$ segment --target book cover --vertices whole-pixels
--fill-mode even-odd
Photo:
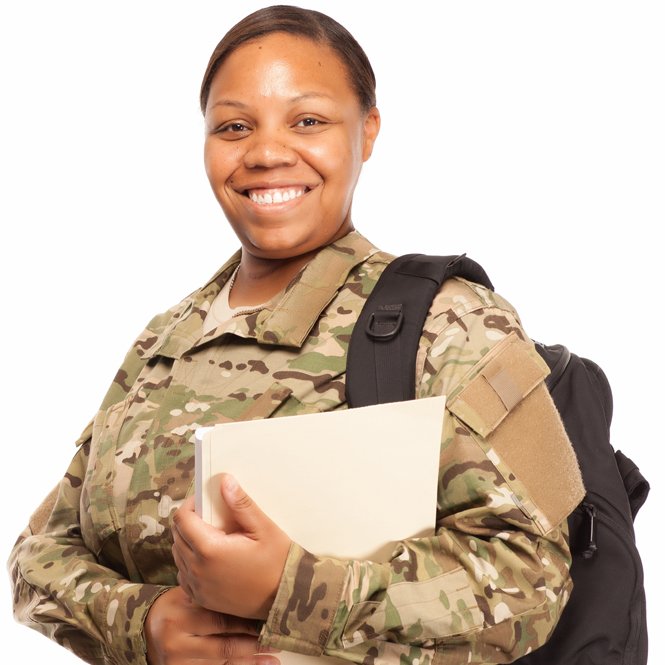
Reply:
[[[397,541],[407,538],[428,536],[434,533],[441,434],[445,409],[445,398],[441,396],[359,408],[278,418],[225,423],[198,430],[196,434],[196,511],[205,521],[228,531],[234,531],[220,494],[220,473],[231,473],[267,515],[304,548],[318,555],[388,561]],[[281,652],[278,656],[284,665],[305,665],[336,660]]]

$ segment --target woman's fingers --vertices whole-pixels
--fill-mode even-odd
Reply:
[[[188,659],[174,661],[173,665],[280,665],[279,659],[273,656],[266,654],[255,654],[257,655],[234,658],[230,660],[223,660],[216,658],[211,660],[207,659]]]
[[[263,623],[256,620],[243,618],[211,611],[194,603],[183,588],[176,587],[170,591],[170,608],[169,617],[179,629],[189,634],[197,636],[214,635],[237,635],[241,634],[258,637]]]
[[[183,636],[174,634],[164,641],[157,650],[161,659],[150,665],[159,665],[166,663],[177,665],[183,665],[192,661],[199,665],[210,662],[216,665],[226,664],[231,665],[279,665],[279,659],[271,654],[260,654],[257,638],[245,635],[225,635]]]
[[[217,663],[229,662],[254,656],[260,649],[257,638],[246,635],[200,635],[184,638],[177,649],[189,658],[211,660]]]
[[[189,578],[187,564],[181,555],[175,544],[172,548],[172,555],[178,571],[177,577],[178,585],[191,601],[194,597],[193,592],[188,582]]]
[[[268,654],[256,654],[260,649],[258,642],[259,622],[210,611],[193,603],[182,588],[176,587],[167,591],[156,599],[148,613],[144,626],[149,665],[186,665],[191,661],[196,661],[196,665],[206,662],[233,665],[279,665],[278,659]]]
[[[223,475],[221,489],[225,503],[239,530],[228,534],[203,522],[192,509],[191,501],[177,510],[173,517],[173,557],[178,570],[178,583],[197,604],[218,612],[266,620],[276,594],[291,544],[290,538],[258,506],[230,474]]]

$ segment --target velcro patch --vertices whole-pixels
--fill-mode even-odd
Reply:
[[[576,458],[556,408],[544,383],[549,370],[534,348],[515,337],[509,336],[489,352],[481,362],[481,366],[448,406],[449,410],[479,436],[479,443],[510,487],[517,504],[537,525],[540,531],[545,534],[558,525],[582,499],[584,490]]]
[[[449,410],[480,435],[486,437],[497,427],[513,408],[527,396],[548,374],[549,370],[538,354],[512,333],[508,337],[488,353],[487,359],[478,373],[448,405]]]

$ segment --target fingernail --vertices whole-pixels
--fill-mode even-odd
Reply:
[[[238,488],[238,484],[234,477],[229,474],[225,474],[224,479],[223,477],[223,482],[227,491],[231,493],[235,493]]]
[[[254,655],[254,665],[281,665],[281,661],[277,658],[266,654],[259,653]]]

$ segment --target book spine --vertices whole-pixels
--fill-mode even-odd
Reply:
[[[204,475],[203,468],[203,441],[197,437],[195,440],[195,511],[199,517],[204,518],[203,513],[203,492],[202,488]]]

